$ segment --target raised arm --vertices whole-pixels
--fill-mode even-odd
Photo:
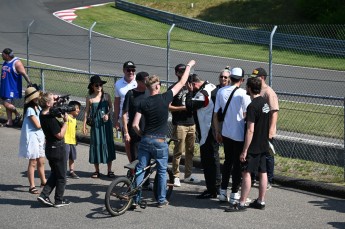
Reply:
[[[172,89],[173,95],[174,96],[179,92],[186,83],[188,79],[190,72],[191,68],[195,65],[195,61],[194,60],[190,60],[186,66],[184,73],[179,81],[179,82],[176,83]]]

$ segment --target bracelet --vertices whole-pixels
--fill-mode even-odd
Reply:
[[[189,64],[185,65],[191,67],[193,67]]]
[[[126,133],[123,135],[126,136],[130,134]]]

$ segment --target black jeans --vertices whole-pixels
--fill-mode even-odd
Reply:
[[[65,189],[66,183],[67,163],[67,159],[65,151],[64,142],[63,141],[51,144],[47,143],[46,146],[45,153],[48,160],[51,168],[51,172],[46,184],[43,189],[41,194],[44,197],[48,197],[55,188],[55,198],[54,196],[55,201],[62,201]]]
[[[200,146],[200,157],[202,166],[204,171],[204,175],[206,184],[206,187],[209,193],[216,194],[218,193],[217,182],[219,185],[220,175],[220,168],[219,151],[219,146],[217,142],[215,140],[211,129],[208,134],[208,136],[204,144]]]
[[[232,191],[233,193],[238,192],[241,182],[241,171],[240,162],[239,158],[242,151],[243,150],[244,142],[235,141],[229,138],[223,136],[224,151],[225,155],[225,160],[223,165],[222,178],[221,189],[226,190],[230,179],[230,175],[232,175]]]

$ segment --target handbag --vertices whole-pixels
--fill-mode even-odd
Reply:
[[[98,110],[100,109],[100,105],[103,100],[103,93],[102,93],[100,102],[99,103],[96,110],[92,116],[90,111],[86,121],[86,124],[91,127],[92,126],[94,125],[94,119]]]
[[[224,109],[224,113],[222,110],[222,108],[218,108],[220,109],[217,111],[217,117],[219,122],[223,122],[225,117],[225,115],[231,100],[234,94],[234,92],[240,87],[236,87],[232,92],[228,100]]]

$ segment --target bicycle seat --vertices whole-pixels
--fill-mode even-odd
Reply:
[[[136,160],[124,166],[124,168],[130,169],[134,170],[136,167],[136,166],[139,162],[139,160]]]

